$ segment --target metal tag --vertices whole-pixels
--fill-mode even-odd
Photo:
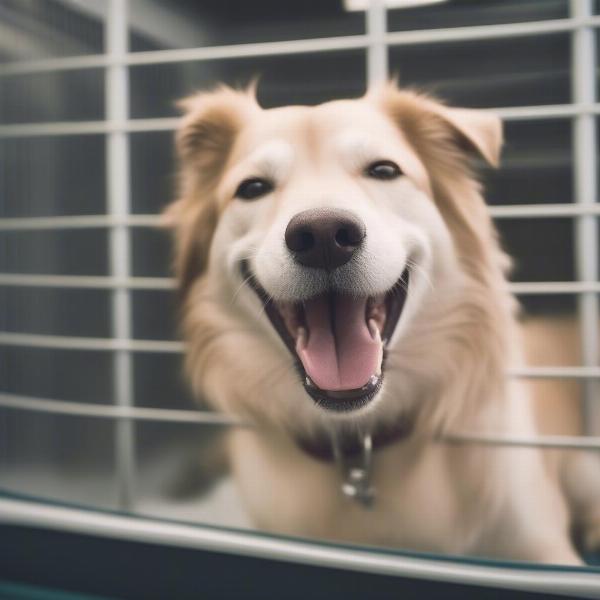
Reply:
[[[371,483],[371,474],[372,440],[370,434],[365,434],[361,440],[361,452],[358,458],[351,460],[343,455],[339,442],[336,436],[332,434],[332,443],[334,455],[337,464],[341,471],[342,477],[341,491],[343,495],[354,500],[365,508],[370,508],[373,506],[376,494],[374,488]]]

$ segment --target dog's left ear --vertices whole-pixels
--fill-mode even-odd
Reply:
[[[420,141],[429,142],[435,146],[446,146],[449,141],[453,146],[469,155],[481,156],[488,164],[495,167],[499,165],[500,155],[503,139],[502,122],[498,116],[483,110],[450,107],[424,94],[400,90],[393,83],[368,93],[368,97],[373,98],[381,103],[386,111],[419,146]]]
[[[502,122],[498,116],[483,110],[474,109],[452,108],[433,101],[428,108],[440,117],[454,130],[459,142],[467,151],[471,150],[482,157],[489,164],[494,167],[498,167],[503,139]]]

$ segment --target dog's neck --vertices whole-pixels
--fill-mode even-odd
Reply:
[[[353,459],[360,456],[364,450],[363,443],[364,435],[359,434],[356,430],[337,432],[334,439],[333,434],[325,434],[311,437],[295,436],[296,443],[303,451],[311,457],[322,462],[334,462],[338,453],[347,459]],[[416,418],[413,414],[407,414],[398,419],[391,425],[381,425],[373,429],[369,434],[371,439],[373,452],[406,438],[413,433]]]
[[[341,477],[340,490],[343,495],[353,500],[366,509],[371,509],[376,499],[376,491],[372,484],[373,453],[377,450],[386,447],[407,437],[412,433],[414,426],[414,416],[407,416],[397,420],[390,426],[376,428],[373,432],[345,431],[331,431],[325,435],[313,437],[309,440],[301,438],[296,439],[298,446],[311,457],[321,461],[334,462],[340,473]]]

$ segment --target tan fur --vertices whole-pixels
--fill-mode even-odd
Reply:
[[[480,111],[449,108],[426,96],[388,86],[371,91],[364,99],[312,108],[293,107],[263,112],[250,94],[224,89],[185,100],[185,114],[177,138],[181,168],[179,198],[168,211],[168,219],[175,230],[175,269],[183,298],[183,330],[187,343],[186,369],[196,392],[220,410],[254,421],[260,432],[235,432],[231,435],[230,452],[234,473],[251,515],[265,530],[423,550],[575,564],[579,562],[569,539],[570,518],[566,498],[559,486],[560,473],[545,468],[541,452],[436,442],[434,438],[456,430],[535,435],[538,429],[526,386],[505,376],[507,370],[522,361],[514,300],[504,277],[510,261],[501,251],[478,184],[470,171],[473,153],[497,165],[501,143],[500,120]],[[431,199],[449,231],[462,285],[446,297],[435,296],[435,288],[423,301],[418,318],[408,324],[403,338],[411,341],[390,349],[382,398],[372,410],[349,423],[329,418],[311,404],[298,382],[290,353],[275,339],[259,309],[251,315],[239,300],[246,286],[227,281],[221,257],[225,250],[214,232],[229,212],[232,171],[254,142],[272,129],[293,140],[307,157],[317,157],[329,123],[347,114],[351,126],[370,128],[362,113],[384,118],[390,134],[403,144],[407,176]],[[298,448],[293,437],[300,435],[309,438],[337,428],[380,426],[408,413],[417,415],[416,432],[408,439],[377,451],[374,464],[378,501],[370,512],[341,496],[336,465],[315,461]],[[283,208],[276,199],[250,226],[266,233]],[[313,174],[305,157],[298,168],[308,173],[298,185],[308,185]],[[584,506],[592,501],[589,493],[580,493],[577,500]]]

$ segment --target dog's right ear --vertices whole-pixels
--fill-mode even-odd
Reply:
[[[176,104],[185,113],[176,134],[176,146],[178,158],[185,165],[190,164],[205,183],[213,183],[225,163],[239,130],[255,111],[260,110],[255,98],[253,88],[246,91],[238,91],[225,86],[211,92],[201,92],[183,99]]]
[[[244,124],[259,108],[254,96],[254,89],[244,92],[222,87],[215,91],[195,94],[177,103],[185,113],[176,134],[176,148],[179,165],[179,199],[167,206],[163,214],[163,225],[172,229],[175,235],[174,269],[181,299],[185,297],[192,284],[203,272],[208,264],[210,247],[218,218],[219,208],[215,190],[236,138]]]

